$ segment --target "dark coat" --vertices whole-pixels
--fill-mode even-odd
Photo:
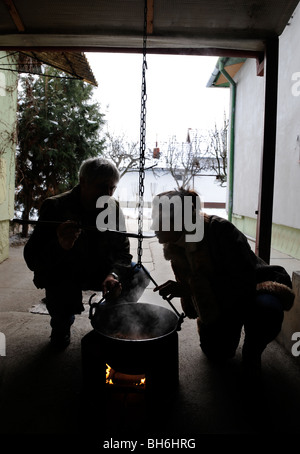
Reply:
[[[223,314],[228,314],[232,311],[243,316],[244,311],[253,303],[258,290],[258,284],[260,284],[260,291],[280,293],[274,283],[276,281],[281,283],[282,296],[288,295],[287,302],[284,307],[287,311],[293,304],[294,295],[291,290],[292,285],[290,277],[282,267],[268,265],[255,255],[251,248],[245,235],[241,232],[229,221],[219,217],[204,215],[204,239],[198,243],[165,244],[164,249],[165,258],[170,260],[176,279],[190,289],[190,296],[181,299],[183,309],[188,317],[193,318],[199,317],[203,322],[208,323],[215,321]],[[272,282],[273,288],[266,284]]]
[[[109,232],[99,232],[96,228],[89,230],[84,228],[71,250],[67,251],[59,246],[56,230],[58,225],[44,224],[37,224],[24,249],[24,257],[28,267],[34,272],[34,282],[37,288],[42,288],[69,280],[79,285],[84,289],[99,289],[103,280],[111,271],[119,275],[121,279],[130,272],[132,255],[130,253],[130,245],[127,237]],[[46,199],[41,207],[39,221],[56,221],[63,222],[69,220],[78,221],[80,225],[96,227],[96,218],[101,210],[85,211],[80,204],[80,186],[78,185],[68,192]],[[117,201],[115,201],[118,214],[123,217]]]

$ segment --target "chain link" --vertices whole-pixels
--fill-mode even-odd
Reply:
[[[138,246],[137,250],[138,260],[137,262],[138,266],[142,266],[143,242],[143,219],[144,197],[145,164],[146,138],[146,103],[147,99],[146,86],[146,78],[147,62],[146,58],[147,42],[147,0],[145,0],[144,13],[144,22],[143,45],[142,79],[141,96],[141,106],[140,129],[140,145],[139,168],[139,193],[138,216]]]

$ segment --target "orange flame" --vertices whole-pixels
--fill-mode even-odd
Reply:
[[[106,384],[110,385],[114,385],[116,384],[113,380],[113,378],[116,372],[107,364],[106,365]],[[131,385],[145,387],[146,383],[146,378],[144,377],[142,378],[140,378],[140,380],[135,382],[133,381],[132,380]],[[127,381],[130,382],[130,379]],[[129,375],[128,377],[130,377]]]
[[[106,366],[106,383],[109,384],[113,384],[113,382],[111,378],[110,379],[111,368],[107,363]]]

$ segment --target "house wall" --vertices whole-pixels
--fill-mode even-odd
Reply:
[[[226,187],[220,185],[218,180],[214,177],[206,175],[195,176],[190,185],[197,191],[200,197],[203,211],[207,213],[216,215],[227,218],[227,214],[225,209],[226,199]],[[144,190],[143,219],[143,231],[151,230],[152,218],[152,203],[154,196],[162,192],[173,190],[176,188],[176,182],[169,172],[163,168],[156,168],[154,173],[149,169],[145,171]],[[114,197],[118,200],[126,218],[130,219],[130,223],[127,228],[138,228],[138,226],[134,227],[133,220],[137,221],[138,216],[139,188],[139,174],[137,170],[133,172],[128,172],[123,176],[118,184]],[[212,202],[218,205],[208,207],[203,204]],[[220,205],[224,205],[224,208],[220,207]]]
[[[7,64],[11,64],[10,69],[15,69],[16,55],[8,56],[6,52],[0,51],[0,263],[8,257],[9,253],[9,220],[13,217],[14,209],[15,173],[16,126],[17,92],[17,83],[18,73],[10,71],[1,71],[1,67],[8,68]]]
[[[281,225],[287,225],[294,228],[300,229],[300,121],[300,89],[299,84],[292,80],[294,74],[298,74],[298,81],[300,78],[300,56],[299,52],[300,30],[300,7],[298,6],[290,25],[286,27],[284,32],[280,39],[280,53],[278,103],[278,122],[277,137],[276,166],[275,173],[276,183],[274,193],[274,223]]]
[[[259,185],[259,174],[260,162],[259,158],[262,148],[263,126],[264,86],[264,78],[256,76],[256,61],[253,59],[248,59],[234,79],[237,83],[236,96],[235,146],[234,169],[234,183],[233,212],[248,217],[255,217],[255,212],[257,209]],[[255,86],[255,96],[253,96],[253,90],[248,88]]]
[[[300,259],[300,122],[300,55],[298,49],[298,44],[300,40],[300,7],[298,6],[290,22],[279,39],[279,70],[278,93],[278,114],[273,216],[272,247]],[[249,58],[235,77],[237,84],[236,126],[234,179],[233,223],[249,236],[255,237],[256,229],[256,212],[258,204],[260,170],[263,136],[264,92],[264,78],[256,76],[256,62]]]
[[[176,188],[176,182],[169,172],[165,169],[160,168],[155,170],[155,173],[150,170],[145,170],[144,191],[144,202],[150,205],[155,195],[159,193],[172,190]],[[196,190],[200,196],[202,203],[207,202],[218,202],[226,204],[226,187],[221,187],[216,177],[208,176],[202,175],[204,176],[195,176],[190,186]],[[134,202],[138,201],[139,185],[139,174],[137,170],[133,172],[127,172],[121,179],[117,187],[114,197],[118,198],[121,203]]]

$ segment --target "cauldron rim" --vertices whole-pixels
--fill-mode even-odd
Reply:
[[[91,318],[91,323],[95,331],[102,336],[114,342],[125,343],[123,342],[132,343],[140,343],[153,342],[158,341],[168,336],[177,331],[179,318],[175,313],[167,307],[152,303],[148,303],[141,301],[137,302],[127,302],[121,303],[114,305],[103,304],[100,310],[115,310],[119,307],[130,306],[138,307],[145,306],[149,308],[154,306],[158,311],[162,311],[168,314],[169,317],[174,319],[173,324],[173,328],[166,333],[159,336],[152,337],[139,339],[121,338],[115,337],[104,332],[100,330],[99,325],[97,328],[93,315]]]

